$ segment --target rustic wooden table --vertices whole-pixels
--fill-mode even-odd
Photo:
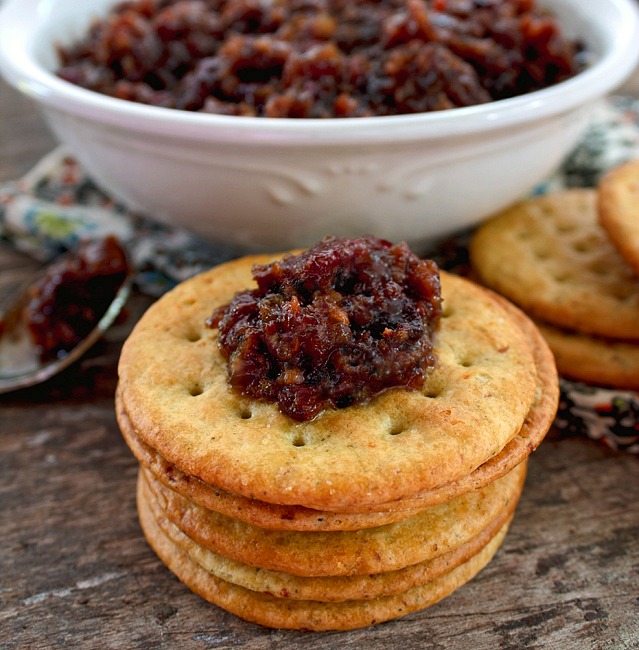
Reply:
[[[46,384],[0,397],[0,648],[252,648],[412,648],[492,650],[509,648],[596,649],[639,649],[639,460],[582,438],[547,439],[532,458],[526,488],[509,535],[492,563],[473,581],[429,610],[372,628],[348,633],[312,634],[268,630],[244,622],[201,600],[177,581],[148,548],[138,526],[134,499],[136,464],[118,432],[113,407],[117,359],[122,341],[150,299],[134,294],[125,317],[84,359]],[[0,82],[0,182],[17,178],[55,144],[31,104]],[[0,272],[20,262],[7,246],[0,243]]]

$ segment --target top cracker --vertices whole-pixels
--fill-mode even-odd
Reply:
[[[273,256],[246,257],[220,266],[183,283],[152,306],[141,319],[124,346],[119,367],[121,396],[127,413],[139,437],[182,471],[240,495],[274,503],[299,505],[328,510],[386,503],[432,489],[463,477],[495,455],[519,432],[535,396],[537,378],[531,349],[526,336],[494,297],[469,281],[442,273],[443,317],[435,336],[435,351],[439,362],[422,389],[389,389],[366,404],[325,411],[309,422],[297,422],[281,413],[274,403],[245,398],[227,384],[225,363],[216,345],[217,331],[204,326],[213,309],[228,302],[237,291],[253,286],[251,266],[273,260]]]

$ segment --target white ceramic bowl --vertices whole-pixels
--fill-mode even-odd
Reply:
[[[542,91],[485,105],[424,114],[371,118],[315,120],[251,118],[202,114],[147,106],[106,97],[62,81],[51,72],[57,66],[54,43],[67,43],[81,36],[93,16],[106,14],[112,0],[6,0],[0,14],[0,71],[9,82],[36,101],[57,138],[68,146],[98,183],[119,200],[162,221],[177,224],[206,237],[257,249],[278,249],[310,244],[326,234],[349,235],[371,233],[396,241],[404,239],[416,247],[473,224],[525,194],[558,165],[580,137],[591,105],[628,78],[639,58],[639,19],[635,0],[545,0],[568,35],[580,37],[595,56],[594,64],[575,78]]]

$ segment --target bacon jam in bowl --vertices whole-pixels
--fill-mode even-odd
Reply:
[[[474,0],[423,0],[338,3],[334,0],[278,2],[247,0],[134,1],[118,5],[112,0],[88,0],[80,5],[69,0],[6,0],[0,16],[0,69],[5,79],[38,102],[54,132],[106,191],[132,208],[212,239],[255,250],[276,250],[310,245],[328,233],[347,236],[369,233],[416,247],[475,223],[523,195],[554,170],[582,134],[592,104],[628,78],[638,59],[639,21],[635,0],[604,0],[588,6],[578,0]]]
[[[106,18],[94,23],[85,38],[61,48],[58,76],[70,82],[111,96],[157,106],[230,115],[287,118],[325,118],[375,116],[425,112],[480,104],[543,89],[576,75],[583,66],[580,43],[565,37],[557,21],[532,0],[505,0],[494,2],[459,0],[361,0],[346,3],[341,0],[294,0],[267,2],[252,0],[140,0],[116,5]]]

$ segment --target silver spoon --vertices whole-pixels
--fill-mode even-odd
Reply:
[[[107,296],[109,303],[104,312],[86,334],[69,349],[65,349],[52,359],[43,359],[30,330],[21,316],[29,300],[29,293],[50,271],[51,266],[46,266],[20,285],[20,289],[11,291],[10,297],[1,301],[0,319],[4,326],[0,328],[0,394],[9,392],[44,382],[73,363],[86,353],[101,337],[113,323],[121,311],[130,294],[133,277],[126,253],[121,249],[125,255],[127,272],[114,295]],[[71,251],[53,262],[57,267],[77,255],[77,251]]]

